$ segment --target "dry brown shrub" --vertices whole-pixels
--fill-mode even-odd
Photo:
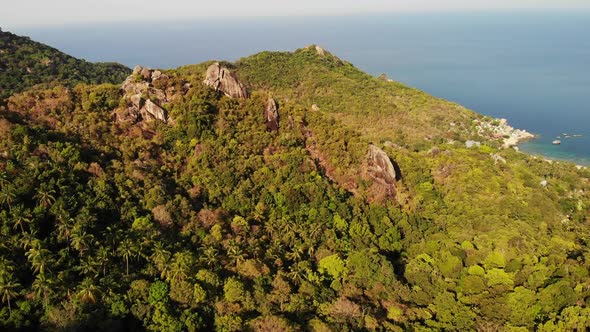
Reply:
[[[213,210],[209,209],[203,209],[198,212],[198,217],[204,227],[207,229],[211,228],[214,225],[220,222],[221,222],[223,213],[220,209]]]
[[[152,213],[155,221],[159,223],[162,226],[167,227],[172,225],[173,223],[173,219],[165,205],[158,205],[152,209]]]

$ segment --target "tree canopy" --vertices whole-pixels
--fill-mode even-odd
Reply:
[[[317,54],[312,47],[289,53],[264,52],[228,65],[250,89],[250,99],[231,99],[202,84],[208,63],[164,71],[168,78],[158,88],[176,93],[165,106],[171,121],[116,122],[112,112],[127,105],[116,84],[61,86],[13,94],[0,112],[0,327],[5,330],[289,331],[520,330],[586,329],[589,325],[587,303],[590,294],[588,269],[589,171],[567,163],[550,163],[500,146],[496,140],[479,134],[473,122],[486,119],[461,107],[392,82],[372,78],[329,53]],[[394,199],[373,199],[371,180],[361,176],[369,142],[380,146],[401,169]],[[279,131],[267,131],[263,114],[269,95],[279,101]],[[459,142],[477,137],[483,145],[469,149]],[[489,153],[501,154],[507,163],[497,163]],[[549,186],[538,185],[545,178]]]

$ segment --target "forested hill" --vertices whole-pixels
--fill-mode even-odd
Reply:
[[[34,41],[27,37],[18,36],[14,34],[0,30],[0,102],[11,95],[41,83],[56,83],[74,85],[78,83],[90,83],[94,84],[107,83],[120,83],[131,72],[129,68],[117,63],[92,63],[78,59],[63,53],[56,49]]]
[[[264,52],[232,62],[209,62],[166,71],[138,67],[120,84],[57,86],[14,94],[0,110],[0,330],[99,331],[516,331],[584,330],[590,326],[590,287],[589,170],[565,163],[551,163],[502,146],[510,132],[504,123],[392,81],[372,77],[321,48],[313,46],[290,52]]]

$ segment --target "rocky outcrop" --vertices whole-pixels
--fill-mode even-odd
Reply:
[[[494,164],[502,163],[505,164],[507,163],[506,159],[498,154],[491,154],[491,157],[494,162]]]
[[[505,148],[513,147],[525,141],[533,139],[537,136],[524,130],[516,129],[508,124],[507,119],[493,119],[489,118],[481,121],[475,120],[478,133],[483,136],[495,140],[502,141],[502,146]]]
[[[117,121],[135,123],[142,120],[147,121],[160,120],[158,121],[168,122],[167,113],[163,106],[171,100],[171,94],[155,87],[153,83],[159,80],[166,80],[170,78],[160,71],[139,66],[135,66],[132,74],[122,84],[121,89],[124,98],[127,102],[127,108],[116,110],[114,114]]]
[[[143,119],[150,120],[159,120],[165,122],[167,121],[166,112],[165,110],[150,100],[148,99],[145,103],[144,107],[141,108],[140,113]]]
[[[366,159],[364,172],[369,178],[373,180],[372,193],[372,197],[383,198],[390,198],[395,196],[396,181],[400,178],[400,174],[397,171],[388,155],[383,150],[370,143]]]
[[[321,57],[325,57],[328,53],[325,49],[317,45],[313,44],[306,46],[305,49],[315,51],[316,54]]]
[[[370,143],[368,151],[367,156],[368,173],[374,177],[374,178],[382,180],[387,183],[392,184],[396,182],[397,176],[395,169],[390,159],[386,153],[375,145],[371,144]]]
[[[316,44],[315,49],[317,54],[322,57],[326,55],[326,50],[321,47],[317,45]]]
[[[279,127],[279,117],[278,106],[276,102],[273,98],[269,98],[266,105],[264,113],[265,119],[265,123],[267,127],[267,130],[272,131],[277,131]]]
[[[229,97],[234,98],[248,98],[248,94],[246,89],[244,85],[240,82],[238,80],[235,75],[231,73],[228,69],[222,66],[218,63],[213,63],[207,70],[206,77],[203,83],[213,88],[217,91],[221,91],[222,92]]]
[[[158,70],[154,70],[146,67],[136,66],[133,71],[132,75],[127,78],[126,82],[141,79],[139,80],[143,81],[147,83],[151,83],[157,80],[162,79],[166,79],[169,77]]]

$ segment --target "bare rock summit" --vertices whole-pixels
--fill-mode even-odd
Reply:
[[[121,90],[123,96],[127,103],[127,108],[115,110],[114,116],[118,122],[128,122],[135,123],[143,120],[148,121],[158,120],[164,122],[168,121],[167,113],[163,106],[171,100],[167,93],[155,87],[153,83],[159,80],[169,80],[168,76],[160,71],[140,66],[136,66],[131,75],[122,83]]]

